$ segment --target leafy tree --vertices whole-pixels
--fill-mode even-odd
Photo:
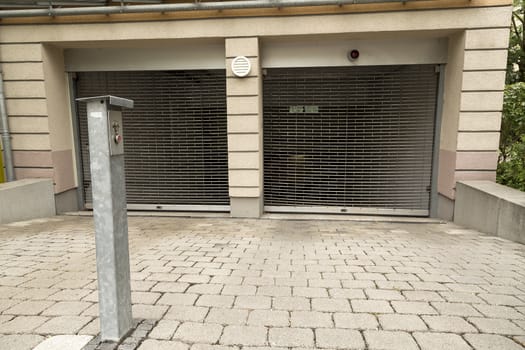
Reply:
[[[503,112],[499,152],[499,162],[497,172],[497,181],[502,184],[525,191],[525,39],[523,30],[525,22],[525,17],[524,13],[525,5],[525,0],[515,0],[511,28],[506,81],[508,85],[505,87]]]
[[[507,84],[512,84],[518,82],[525,82],[525,39],[523,29],[525,18],[524,14],[525,6],[525,0],[514,0],[514,10],[512,16],[511,29],[509,45],[507,72]]]
[[[498,182],[505,185],[525,191],[525,92],[525,82],[518,82],[518,83],[507,85],[505,91],[505,96],[503,108],[503,117],[502,121],[499,160],[497,175]]]

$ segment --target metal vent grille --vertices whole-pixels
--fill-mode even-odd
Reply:
[[[430,196],[435,113],[438,78],[434,66],[379,66],[367,67],[277,68],[268,70],[264,80],[264,183],[265,207],[267,211],[296,211],[341,212],[376,214],[428,215]]]
[[[123,120],[127,198],[128,204],[159,205],[160,210],[160,205],[205,206],[229,206],[228,187],[225,70],[196,70],[192,71],[103,72],[77,73],[77,97],[83,97],[110,94],[135,100],[133,109],[123,111]],[[85,197],[88,204],[92,201],[90,179],[87,121],[85,104],[77,104],[78,111]]]
[[[231,65],[232,71],[235,76],[241,77],[245,77],[250,73],[251,67],[250,61],[244,56],[239,56],[235,58],[234,58]]]

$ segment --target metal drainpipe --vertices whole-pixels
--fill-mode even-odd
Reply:
[[[124,5],[123,3],[119,6],[104,6],[84,7],[62,8],[34,9],[16,10],[0,10],[0,18],[19,17],[52,16],[96,15],[101,14],[106,15],[110,14],[129,13],[148,13],[171,12],[188,11],[211,10],[246,9],[263,8],[307,7],[312,6],[340,6],[350,4],[379,3],[398,2],[403,3],[415,1],[426,1],[424,0],[241,0],[237,1],[202,2],[188,3],[162,4],[138,5]]]
[[[9,131],[8,118],[5,101],[3,86],[3,81],[2,68],[0,63],[0,129],[3,148],[4,158],[4,164],[6,171],[6,178],[8,182],[15,180],[15,176],[14,172],[11,142],[10,132]]]

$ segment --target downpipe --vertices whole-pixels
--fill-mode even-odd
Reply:
[[[15,180],[15,176],[14,172],[12,152],[10,131],[9,133],[8,117],[6,109],[5,97],[4,93],[2,68],[0,64],[0,127],[1,137],[3,149],[3,156],[4,164],[6,171],[6,180],[9,182]]]

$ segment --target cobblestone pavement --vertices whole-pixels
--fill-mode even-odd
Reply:
[[[460,228],[452,224],[372,223],[341,221],[316,221],[156,218],[131,217],[129,221],[133,310],[134,317],[149,320],[153,327],[138,347],[142,350],[190,350],[379,349],[473,349],[516,350],[525,348],[525,246]],[[57,334],[98,334],[95,250],[92,217],[58,217],[52,219],[0,226],[0,350],[30,349],[47,337]]]

